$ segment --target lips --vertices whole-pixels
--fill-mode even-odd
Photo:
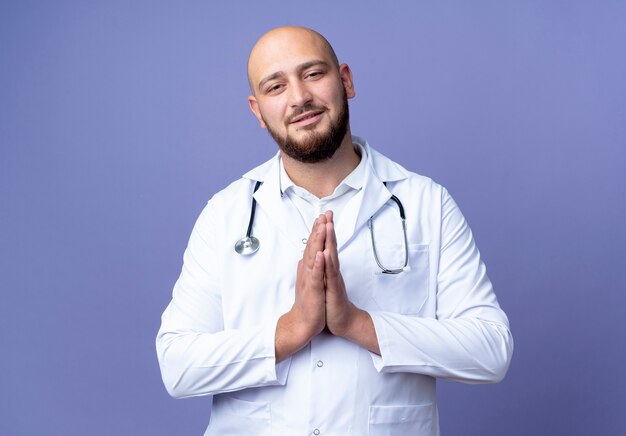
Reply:
[[[319,109],[317,110],[310,110],[291,118],[289,122],[291,124],[298,124],[305,125],[316,121],[319,117],[324,111]]]

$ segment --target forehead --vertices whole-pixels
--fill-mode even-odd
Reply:
[[[294,31],[289,30],[268,34],[261,38],[254,47],[251,52],[248,65],[248,73],[251,83],[256,87],[261,79],[269,75],[279,72],[288,73],[299,65],[315,60],[320,60],[332,63],[331,55],[324,41],[313,33],[302,30]]]

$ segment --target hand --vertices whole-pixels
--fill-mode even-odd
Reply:
[[[326,235],[325,229],[326,217],[322,215],[315,221],[304,252],[303,257],[298,263],[296,280],[295,301],[291,310],[294,314],[296,320],[300,322],[310,338],[320,333],[324,328],[326,322],[325,317],[324,267],[324,258],[323,253]]]
[[[373,322],[369,313],[358,308],[349,301],[340,268],[337,247],[336,235],[334,229],[333,214],[330,210],[325,213],[326,220],[325,227],[324,271],[326,294],[326,323],[329,330],[333,335],[343,337],[375,353],[380,355],[380,350]]]
[[[326,323],[329,330],[332,334],[339,336],[345,336],[352,326],[358,310],[348,299],[342,275],[341,275],[338,256],[336,234],[334,228],[333,215],[332,211],[327,211],[323,216],[326,222],[324,225],[325,229],[324,268],[326,295]]]
[[[323,253],[326,235],[326,217],[322,214],[314,224],[302,258],[298,263],[297,270],[295,293],[295,300],[291,309],[279,319],[276,330],[275,343],[276,360],[280,361],[304,347],[310,340],[324,329],[326,323],[325,312],[324,267],[324,257]]]

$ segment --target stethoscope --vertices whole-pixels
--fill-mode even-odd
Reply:
[[[404,241],[404,263],[402,267],[398,268],[388,268],[380,261],[376,247],[374,234],[373,215],[368,220],[368,226],[370,231],[373,253],[376,262],[383,274],[398,274],[402,272],[406,272],[410,270],[408,263],[408,242],[406,224],[406,219],[403,206],[401,202],[396,196],[392,194],[390,199],[395,202],[398,207],[402,225]],[[246,256],[254,254],[258,251],[260,244],[259,239],[250,234],[254,221],[257,202],[253,195],[258,189],[262,182],[258,180],[255,185],[252,197],[252,202],[249,222],[245,236],[236,242],[234,247],[236,252],[242,256]]]
[[[257,202],[254,195],[260,186],[262,182],[258,180],[255,185],[252,197],[252,203],[249,222],[245,237],[236,242],[235,247],[235,251],[239,254],[244,256],[251,255],[257,252],[260,246],[260,242],[259,239],[251,235],[251,232],[254,220],[256,207]]]

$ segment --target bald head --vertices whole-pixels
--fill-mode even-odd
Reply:
[[[273,29],[264,34],[254,45],[249,56],[247,68],[249,85],[252,93],[256,94],[260,82],[263,78],[263,74],[276,70],[280,70],[282,60],[287,60],[306,49],[316,53],[326,59],[319,59],[329,62],[339,69],[339,61],[330,43],[319,33],[309,28],[294,26],[286,26]]]

